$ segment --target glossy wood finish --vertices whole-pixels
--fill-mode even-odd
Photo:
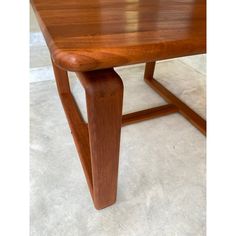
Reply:
[[[171,58],[202,53],[206,52],[206,0],[85,0],[31,0],[42,31],[50,51],[58,90],[80,158],[95,207],[101,209],[110,205],[116,201],[119,156],[120,134],[121,126],[173,113],[178,111],[205,134],[205,121],[153,78],[156,60]],[[122,116],[123,83],[119,76],[112,68],[118,66],[139,63],[147,61],[145,72],[145,81],[170,104],[128,114]],[[70,90],[67,71],[75,71],[81,82],[86,93],[88,124],[85,123]]]
[[[111,68],[117,66],[158,60],[202,53],[206,52],[206,4],[205,0],[123,0],[116,1],[110,0],[30,0],[34,9],[53,59],[56,65],[67,70],[74,71],[82,71],[95,70],[105,68]]]
[[[86,96],[88,120],[88,124],[90,147],[91,155],[92,171],[94,204],[97,209],[101,209],[110,205],[116,201],[117,184],[119,159],[120,137],[122,113],[123,95],[123,82],[113,69],[106,69],[106,70],[78,73],[79,78],[86,91]]]
[[[178,109],[180,113],[198,129],[205,135],[206,135],[206,121],[178,98],[173,94],[157,81],[153,78],[153,75],[155,66],[155,62],[150,62],[152,63],[147,63],[146,66],[144,75],[144,79],[147,84],[151,87],[168,102],[175,105]]]

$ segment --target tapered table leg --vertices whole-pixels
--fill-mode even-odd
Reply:
[[[116,201],[117,187],[120,139],[120,135],[122,118],[123,85],[122,81],[113,69],[103,70],[77,73],[80,80],[86,91],[86,96],[88,119],[88,126],[91,157],[93,188],[93,196],[94,204],[97,209],[102,209],[112,204]]]

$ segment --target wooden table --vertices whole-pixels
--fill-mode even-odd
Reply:
[[[121,126],[148,119],[176,112],[180,113],[205,135],[207,122],[153,78],[155,61],[170,58],[205,53],[206,49],[206,0],[74,0],[32,0],[33,7],[50,52],[58,90],[82,164],[93,201],[96,209],[101,209],[113,204],[116,200]],[[122,115],[123,84],[119,75],[114,71],[113,67],[146,62],[144,80],[167,101],[167,105],[129,114]],[[68,78],[67,71],[72,71],[76,73],[84,88],[86,93],[88,125],[84,120],[71,93]]]

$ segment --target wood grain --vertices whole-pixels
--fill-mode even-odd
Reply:
[[[32,5],[51,54],[58,91],[63,105],[80,158],[94,203],[97,210],[112,205],[116,200],[119,157],[120,135],[122,120],[124,125],[178,111],[183,115],[193,124],[205,134],[206,124],[204,120],[153,78],[153,74],[156,60],[197,54],[206,52],[206,0],[200,0],[100,0],[31,0]],[[122,116],[123,84],[119,76],[112,68],[117,66],[140,63],[147,62],[145,73],[145,81],[166,100],[170,103],[161,107],[144,110]],[[84,121],[82,116],[71,93],[68,78],[67,71],[75,71],[85,89],[88,115],[88,126]]]
[[[66,70],[73,71],[85,71],[101,69],[130,64],[153,61],[164,59],[203,53],[206,51],[206,4],[205,0],[187,0],[183,1],[171,0],[121,0],[117,1],[111,0],[45,0],[30,0],[34,9],[52,57],[56,65]]]
[[[113,69],[104,70],[89,72],[81,72],[77,74],[81,82],[85,89],[87,106],[89,139],[91,156],[93,187],[93,196],[94,204],[97,209],[101,209],[110,205],[116,201],[118,172],[119,158],[120,138],[122,113],[123,93],[123,82]]]

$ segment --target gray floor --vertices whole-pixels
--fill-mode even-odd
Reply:
[[[154,236],[205,236],[205,230],[205,137],[191,125],[181,116],[175,114],[122,128],[118,192],[117,203],[110,207],[100,211],[94,210],[83,172],[56,89],[49,57],[44,41],[32,14],[31,25],[31,45],[30,91],[31,161],[30,165],[31,199],[31,235],[38,236],[127,236],[142,236],[147,235]],[[160,62],[156,64],[155,78],[157,79],[203,116],[205,118],[205,55]],[[145,84],[142,79],[144,64],[130,67],[116,68],[117,72],[121,75],[125,86],[124,113],[130,112],[166,103],[150,89]],[[74,74],[70,74],[71,87],[86,120],[86,112],[84,94],[80,84]]]

